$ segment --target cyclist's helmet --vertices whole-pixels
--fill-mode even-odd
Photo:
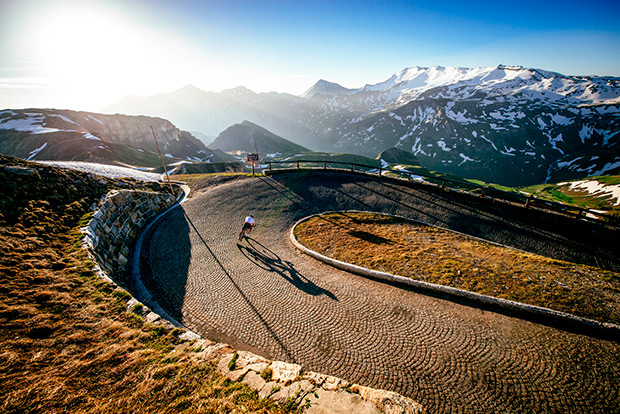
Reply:
[[[252,212],[251,214],[250,212],[249,216],[253,218],[254,217]]]

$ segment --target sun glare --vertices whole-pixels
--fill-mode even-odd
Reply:
[[[279,64],[268,59],[253,61],[241,45],[227,43],[229,32],[223,34],[194,26],[185,33],[174,32],[174,25],[166,25],[166,18],[158,15],[140,13],[122,2],[89,2],[73,0],[60,0],[25,8],[24,16],[18,29],[11,36],[15,41],[17,59],[28,66],[28,74],[18,85],[43,85],[38,91],[43,98],[40,105],[54,107],[98,111],[127,95],[145,96],[171,92],[191,83],[204,90],[218,91],[243,85],[258,93],[293,88],[304,75],[291,77]]]
[[[41,71],[38,75],[49,79],[57,88],[61,102],[100,100],[102,105],[111,103],[126,94],[152,93],[155,84],[163,89],[182,86],[175,83],[174,74],[178,70],[174,65],[179,63],[178,53],[183,48],[161,33],[139,26],[123,15],[107,9],[80,6],[77,2],[74,8],[65,7],[42,13],[29,32],[27,47],[23,49],[27,60],[38,62]]]

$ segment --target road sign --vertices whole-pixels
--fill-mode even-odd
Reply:
[[[258,154],[255,153],[251,153],[247,155],[247,161],[250,162],[258,161],[259,159],[259,158]]]

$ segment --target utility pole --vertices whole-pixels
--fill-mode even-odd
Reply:
[[[167,170],[164,160],[159,147],[157,139],[152,126],[151,127],[152,132],[156,145],[164,170],[171,193],[173,196],[175,195],[171,183]]]
[[[254,133],[252,134],[253,138],[255,147],[255,151],[257,159],[258,161],[259,157],[258,159],[259,156],[256,142],[255,135]]]
[[[255,162],[259,160],[259,156],[256,142],[255,135],[253,132],[252,135],[254,141],[255,151],[257,152],[248,155],[247,160],[251,160],[252,166],[252,176],[254,176],[255,172]]]

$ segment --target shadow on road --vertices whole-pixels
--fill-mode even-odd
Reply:
[[[295,203],[302,203],[305,201],[304,198],[287,187],[270,177],[258,177],[261,181],[271,187],[280,194],[287,199]]]
[[[245,294],[235,281],[226,268],[221,262],[207,243],[186,213],[184,212],[185,217],[187,221],[196,233],[199,238],[213,258],[217,264],[219,266],[243,299],[261,322],[272,337],[274,341],[278,344],[286,356],[288,361],[296,363],[295,359],[268,323],[263,317],[256,307]]]
[[[283,261],[279,256],[259,242],[254,239],[247,237],[248,246],[236,245],[240,252],[250,261],[264,270],[270,272],[275,272],[287,280],[296,287],[306,293],[314,296],[325,295],[331,299],[338,301],[337,297],[331,292],[318,286],[299,273],[295,268],[293,263],[285,260]]]
[[[150,227],[145,234],[141,245],[133,254],[138,255],[137,264],[138,268],[133,271],[139,274],[144,286],[148,293],[146,297],[152,296],[153,300],[158,304],[169,314],[180,322],[183,322],[183,302],[186,295],[187,276],[191,258],[191,244],[189,238],[189,225],[184,218],[184,211],[182,207],[177,207],[167,213],[165,220],[159,220]],[[166,243],[165,248],[153,248],[152,243],[166,238],[169,229],[171,225],[175,230],[174,243]],[[132,282],[132,289],[137,289],[136,284]]]

